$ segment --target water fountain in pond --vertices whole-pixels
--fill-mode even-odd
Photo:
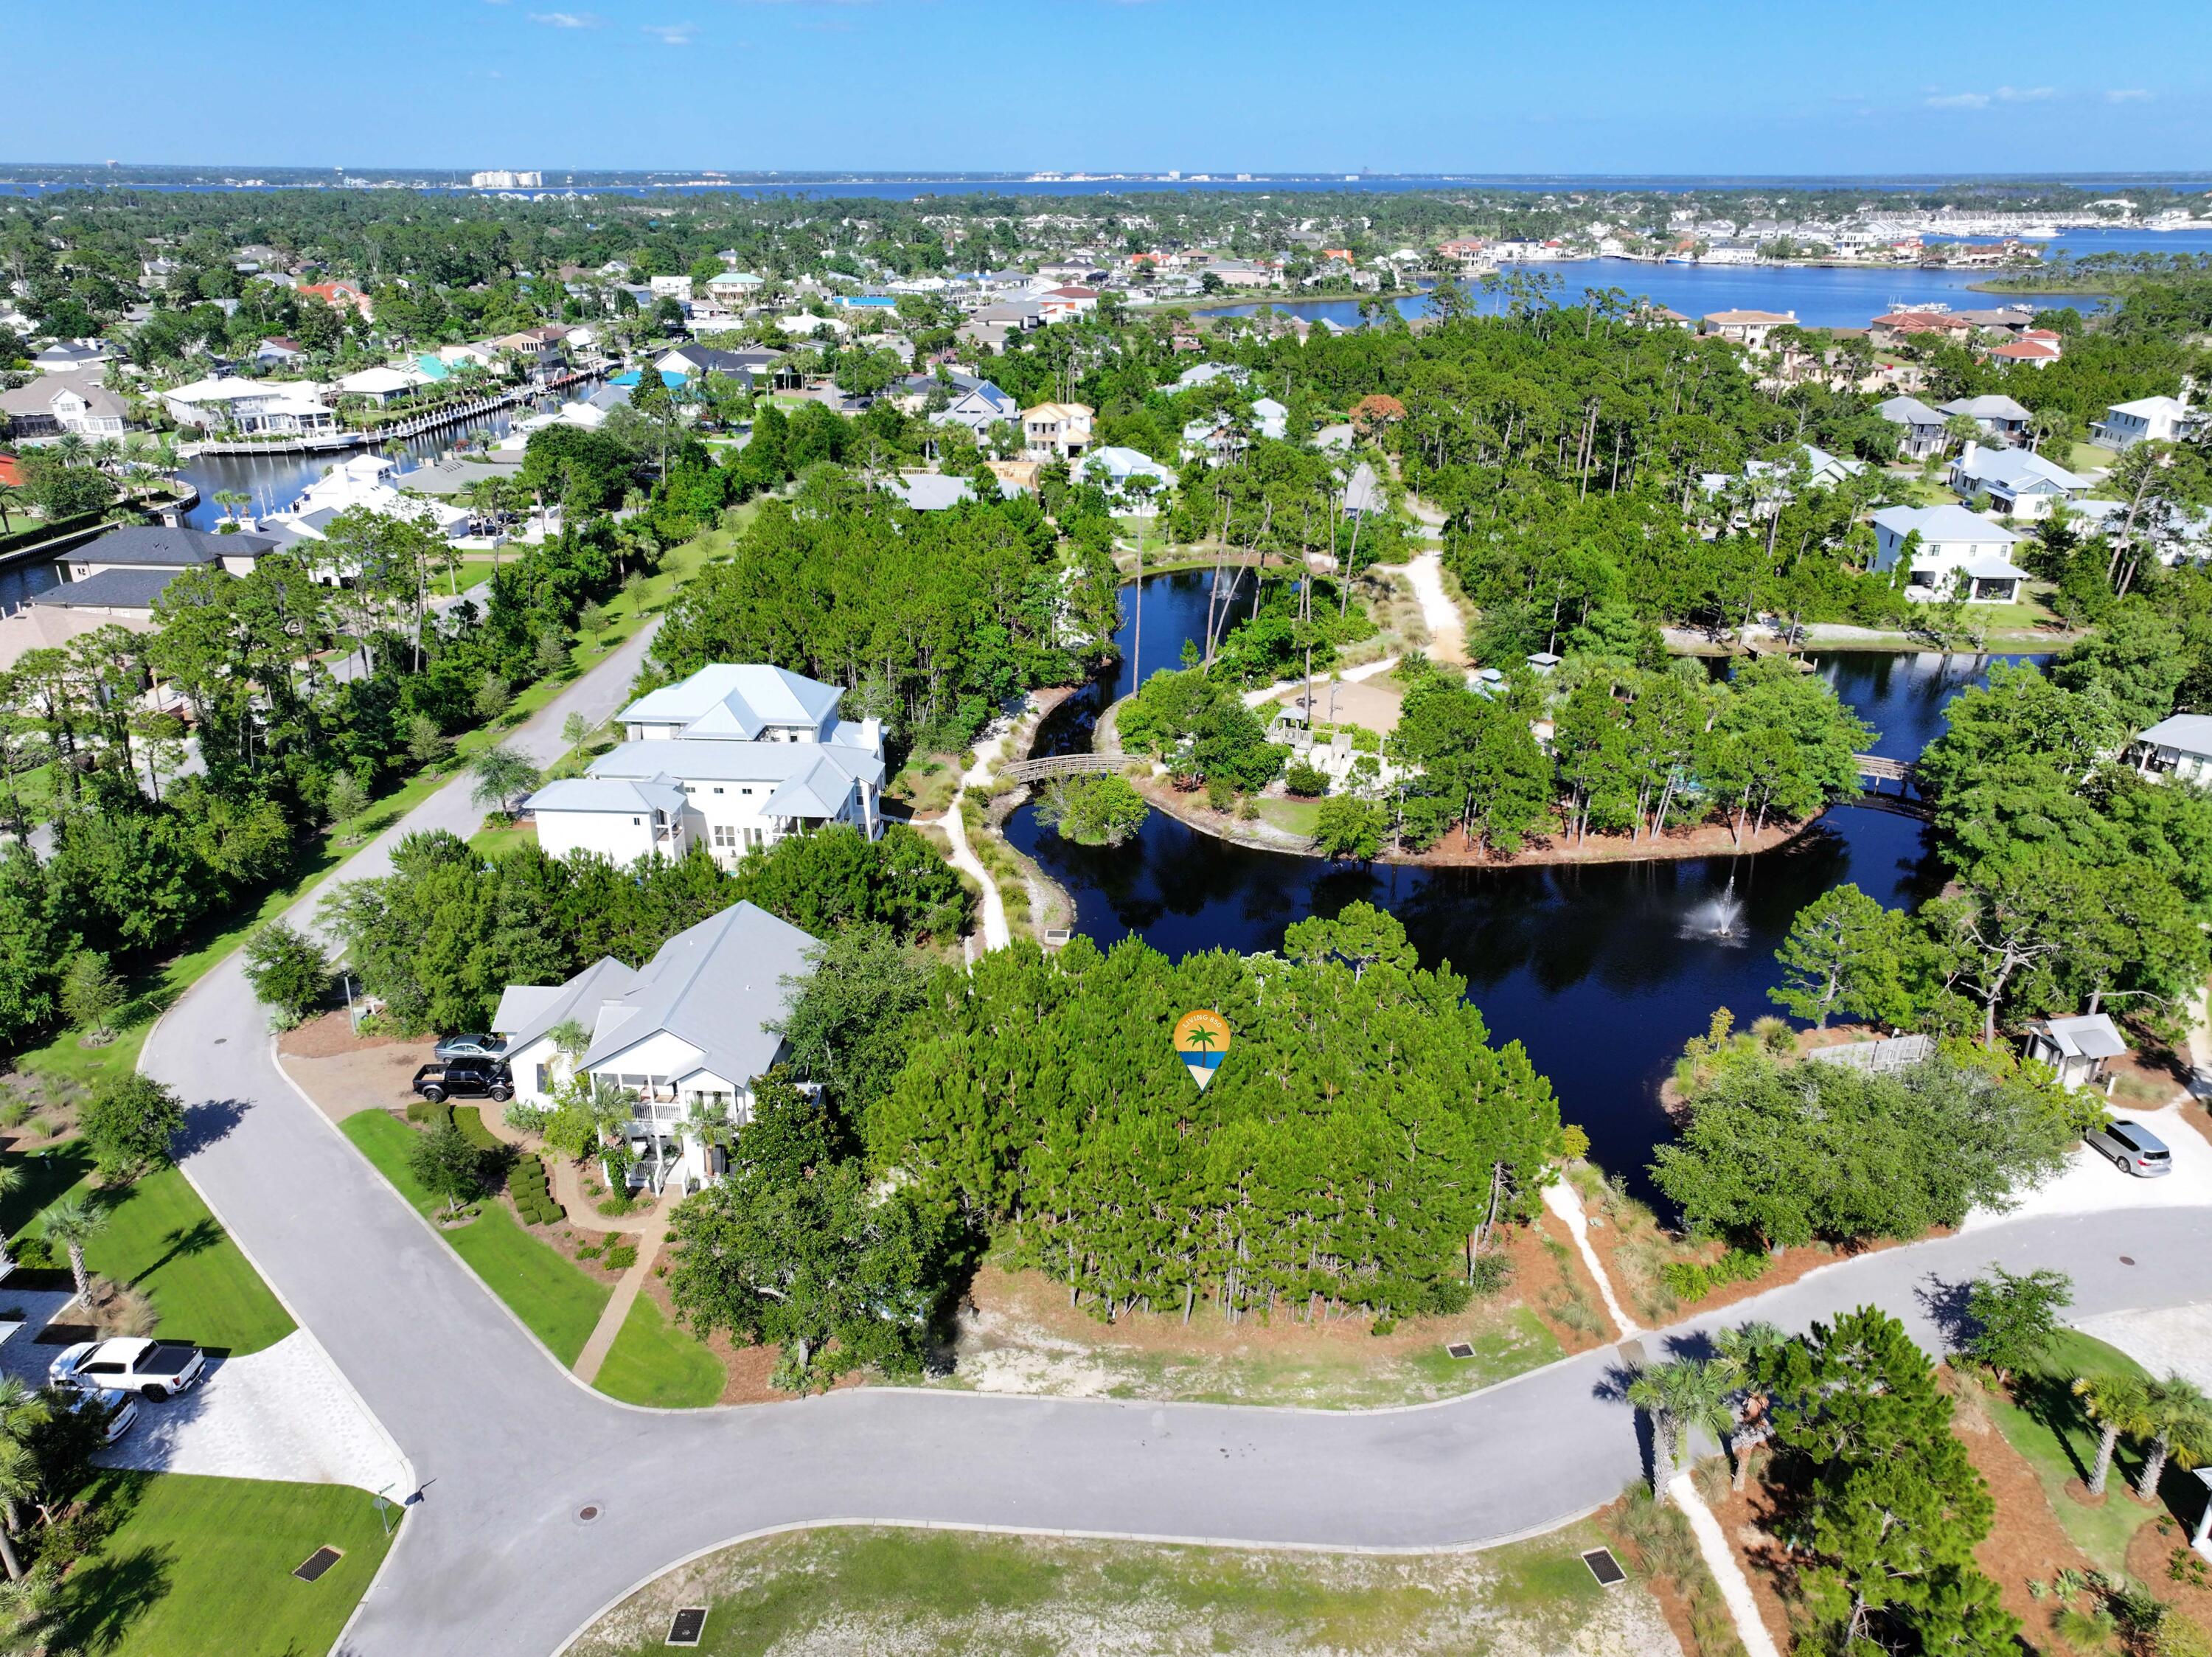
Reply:
[[[1735,879],[1732,874],[1723,894],[1703,904],[1692,911],[1683,932],[1685,936],[1701,937],[1723,941],[1742,941],[1746,935],[1746,908],[1735,894]]]

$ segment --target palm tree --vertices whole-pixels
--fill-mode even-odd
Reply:
[[[1732,1487],[1741,1492],[1747,1483],[1751,1451],[1769,1436],[1771,1429],[1765,1416],[1766,1398],[1756,1386],[1757,1370],[1761,1360],[1788,1340],[1781,1328],[1771,1323],[1754,1319],[1737,1328],[1721,1331],[1716,1338],[1717,1356],[1712,1363],[1731,1387],[1732,1423],[1727,1443],[1733,1468]]]
[[[21,1187],[23,1175],[20,1167],[15,1162],[0,1163],[0,1204]],[[15,1264],[7,1248],[4,1234],[0,1234],[0,1276],[4,1276]],[[0,1388],[4,1388],[5,1381],[0,1381]]]
[[[24,1438],[29,1429],[48,1419],[52,1410],[45,1395],[31,1389],[20,1377],[0,1377],[0,1516],[4,1516],[4,1525],[0,1525],[0,1560],[10,1581],[21,1581],[25,1575],[13,1546],[13,1534],[18,1527],[21,1503],[35,1499],[40,1484],[37,1461]]]
[[[91,448],[81,433],[66,432],[50,446],[51,453],[65,465],[76,466],[83,463]]]
[[[2138,1377],[2115,1372],[2076,1378],[2070,1389],[2081,1402],[2084,1412],[2100,1429],[2100,1442],[2096,1459],[2085,1489],[2092,1496],[2104,1495],[2112,1459],[2120,1436],[2142,1432],[2148,1400],[2146,1384]]]
[[[2212,1457],[2212,1399],[2192,1382],[2175,1374],[2148,1385],[2140,1431],[2152,1435],[2151,1449],[2136,1483],[2136,1496],[2146,1502],[2154,1501],[2166,1462],[2170,1458],[2186,1470]]]
[[[20,1582],[27,1575],[13,1543],[21,1504],[36,1500],[40,1487],[39,1470],[36,1457],[27,1444],[16,1438],[0,1440],[0,1503],[4,1503],[7,1515],[4,1527],[0,1527],[0,1565],[4,1567],[9,1582]],[[20,1388],[22,1382],[10,1376],[5,1384]]]
[[[91,1282],[84,1255],[85,1246],[106,1229],[109,1221],[106,1212],[79,1195],[66,1195],[46,1209],[43,1229],[47,1239],[62,1244],[68,1251],[78,1301],[86,1299]]]
[[[1724,1368],[1703,1360],[1682,1359],[1641,1368],[1626,1391],[1628,1401],[1650,1416],[1653,1432],[1653,1495],[1662,1505],[1690,1431],[1701,1429],[1716,1439],[1724,1439],[1734,1422],[1729,1404],[1729,1380]]]
[[[235,521],[239,516],[239,509],[250,503],[252,496],[242,491],[229,490],[218,490],[214,491],[211,498],[224,509],[227,521]]]
[[[9,533],[10,527],[9,509],[26,510],[27,506],[27,499],[20,485],[0,484],[0,535]]]
[[[526,792],[538,785],[541,773],[518,751],[507,744],[497,744],[477,755],[471,768],[477,780],[472,794],[472,802],[480,807],[495,807],[512,817],[511,797]]]

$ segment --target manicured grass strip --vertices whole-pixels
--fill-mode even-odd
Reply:
[[[641,1294],[632,1305],[594,1382],[596,1389],[624,1402],[664,1408],[699,1408],[716,1403],[725,1385],[724,1368],[710,1350],[685,1331],[670,1322],[649,1296]]]
[[[2060,1331],[2039,1374],[2022,1378],[2014,1389],[2022,1401],[2018,1406],[1998,1397],[1990,1399],[1990,1414],[2008,1442],[2030,1463],[2062,1527],[2088,1557],[2104,1570],[2124,1573],[2129,1541],[2155,1510],[2137,1505],[2124,1489],[2142,1465],[2141,1453],[2123,1439],[2108,1481],[2105,1507],[2087,1508],[2065,1493],[2068,1481],[2085,1478],[2094,1465],[2099,1434],[2070,1392],[2071,1381],[2080,1375],[2112,1372],[2142,1376],[2147,1373],[2128,1355],[2075,1330]]]
[[[86,1178],[90,1160],[81,1146],[71,1142],[44,1155],[7,1159],[27,1173],[24,1190],[9,1203],[8,1216],[17,1240],[40,1235],[40,1221],[17,1218],[23,1197],[33,1197],[42,1209],[67,1190],[76,1191],[107,1214],[108,1226],[86,1249],[88,1263],[95,1273],[131,1285],[149,1295],[160,1316],[159,1334],[242,1355],[267,1347],[294,1331],[294,1322],[179,1171],[168,1168],[120,1188],[94,1188]],[[63,1173],[78,1175],[71,1184],[56,1190]],[[65,1251],[52,1250],[57,1265],[66,1264]]]
[[[488,1199],[473,1221],[457,1229],[440,1229],[447,1242],[565,1365],[574,1363],[611,1294],[611,1286],[599,1282],[521,1228],[503,1205]],[[356,1112],[341,1124],[342,1130],[381,1173],[423,1214],[430,1214],[443,1205],[417,1185],[407,1169],[406,1152],[412,1129],[382,1111]]]
[[[389,1544],[370,1494],[347,1486],[114,1471],[103,1474],[88,1494],[93,1507],[125,1516],[96,1556],[76,1566],[62,1583],[52,1648],[97,1652],[104,1657],[287,1657],[327,1652],[375,1574]],[[343,1556],[313,1584],[300,1581],[289,1574],[318,1548],[328,1545]]]

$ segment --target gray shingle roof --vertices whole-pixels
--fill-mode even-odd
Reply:
[[[181,571],[172,569],[123,568],[104,570],[80,580],[65,582],[33,595],[27,602],[35,605],[66,608],[125,608],[150,610],[155,600]]]
[[[781,979],[805,976],[816,939],[748,902],[741,902],[668,941],[625,990],[599,1007],[586,1069],[603,1067],[650,1036],[666,1031],[700,1051],[700,1067],[740,1087],[772,1065],[783,1039],[766,1025],[781,1020],[792,996]]]
[[[222,534],[163,525],[119,526],[70,554],[70,561],[180,569],[217,561],[226,557],[257,557],[276,547],[274,540],[248,533]]]

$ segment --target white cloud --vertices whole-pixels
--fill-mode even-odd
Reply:
[[[565,29],[583,29],[600,27],[600,21],[594,14],[555,11],[529,14],[532,21],[550,27]]]
[[[2155,94],[2144,88],[2120,88],[2108,90],[2105,94],[2106,101],[2114,103],[2148,101],[2152,101]]]
[[[689,21],[666,25],[647,25],[641,27],[641,32],[658,40],[664,45],[678,47],[688,46],[696,34],[696,25]]]
[[[1998,100],[2008,102],[2039,101],[2048,100],[2056,95],[2056,89],[2051,88],[2015,88],[2008,86],[1999,88],[1995,94]]]
[[[1978,109],[1987,108],[1990,101],[1989,94],[1978,93],[1959,93],[1948,94],[1931,95],[1925,100],[1927,107],[1931,108]]]

